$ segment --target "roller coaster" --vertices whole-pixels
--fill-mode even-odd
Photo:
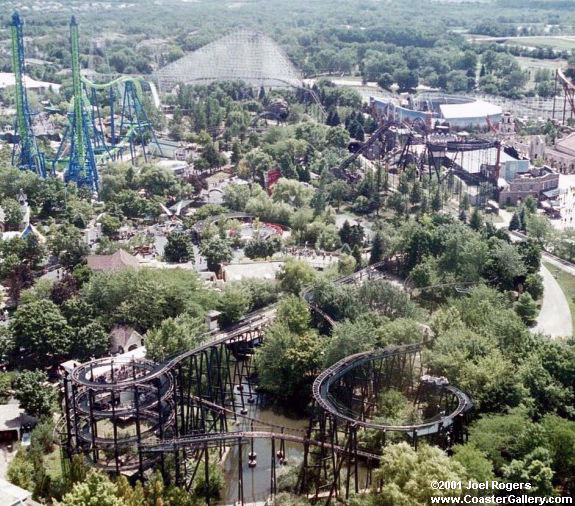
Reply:
[[[298,476],[297,491],[326,504],[372,485],[372,471],[379,462],[379,450],[386,441],[386,434],[397,433],[416,445],[419,438],[424,437],[446,447],[465,438],[464,422],[473,404],[467,395],[449,384],[446,379],[427,377],[421,358],[422,344],[390,347],[345,358],[319,375],[313,385],[314,406],[306,430],[277,425],[249,416],[248,406],[256,404],[262,399],[253,359],[256,349],[265,339],[265,331],[276,315],[276,307],[272,305],[251,314],[225,331],[205,334],[204,343],[192,350],[167,358],[161,363],[144,360],[123,361],[113,357],[99,359],[80,365],[65,376],[64,383],[64,413],[61,440],[66,455],[83,454],[97,467],[112,473],[127,473],[143,480],[152,469],[159,467],[166,481],[190,488],[203,469],[207,491],[210,479],[210,458],[222,458],[227,449],[238,445],[238,503],[244,505],[244,472],[256,466],[257,456],[254,451],[254,440],[263,438],[271,442],[270,463],[270,495],[277,493],[277,469],[287,462],[287,443],[303,447],[303,462]],[[420,415],[419,421],[405,425],[391,424],[378,418],[378,395],[388,389],[402,390]],[[340,279],[339,283],[359,283],[374,277],[378,267],[368,269]],[[377,434],[378,445],[369,445],[364,435]],[[250,446],[246,465],[242,449]]]
[[[14,14],[11,22],[12,42],[12,61],[16,82],[16,133],[12,163],[21,169],[36,172],[40,177],[55,176],[59,170],[63,171],[65,180],[87,188],[95,195],[99,190],[99,176],[98,169],[108,161],[121,159],[128,151],[133,164],[140,153],[146,161],[151,154],[162,155],[162,150],[143,106],[142,78],[122,77],[106,83],[97,84],[81,76],[78,25],[73,16],[70,22],[70,39],[73,94],[67,114],[68,122],[60,145],[54,158],[50,162],[51,166],[48,170],[44,154],[40,151],[33,129],[33,117],[28,104],[26,89],[24,85],[25,63],[23,36],[23,25],[18,14]],[[104,106],[109,108],[109,118],[102,117]]]

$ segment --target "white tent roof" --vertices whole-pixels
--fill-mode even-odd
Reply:
[[[484,101],[478,100],[479,101],[461,104],[441,104],[440,108],[443,118],[447,120],[452,119],[477,118],[501,115],[503,111],[501,107]]]
[[[26,88],[35,89],[47,89],[51,88],[55,91],[58,92],[60,88],[59,84],[52,83],[40,81],[35,80],[25,74],[24,79],[24,84]],[[13,73],[5,72],[0,72],[0,89],[3,89],[9,86],[15,86],[15,77]]]

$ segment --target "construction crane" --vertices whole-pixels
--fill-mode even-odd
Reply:
[[[26,88],[24,83],[25,67],[25,58],[23,38],[23,24],[17,12],[12,15],[11,32],[12,58],[12,66],[15,78],[16,111],[15,134],[14,147],[12,155],[12,164],[22,170],[32,171],[45,179],[47,174],[44,154],[39,150],[33,130],[32,114],[29,107]]]

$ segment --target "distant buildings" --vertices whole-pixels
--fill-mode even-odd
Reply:
[[[437,123],[448,123],[451,128],[456,129],[482,128],[486,129],[499,124],[502,119],[503,111],[499,106],[474,98],[441,94],[442,93],[422,93],[414,96],[410,95],[402,96],[398,99],[394,98],[370,98],[370,106],[373,115],[378,118],[391,118],[398,122],[406,121],[411,123],[416,122],[424,123],[430,127]]]

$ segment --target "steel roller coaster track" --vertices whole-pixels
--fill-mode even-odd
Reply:
[[[420,355],[422,344],[393,347],[355,355],[343,359],[319,375],[313,385],[314,408],[307,429],[297,429],[273,424],[249,415],[247,408],[258,400],[253,357],[256,348],[265,338],[265,331],[276,315],[276,306],[270,306],[251,314],[224,332],[213,332],[205,335],[205,342],[193,350],[168,358],[160,364],[147,360],[123,362],[112,357],[95,360],[78,366],[64,380],[64,413],[61,436],[66,455],[81,453],[90,458],[94,465],[114,473],[134,471],[143,479],[147,469],[159,466],[167,480],[189,488],[202,465],[209,483],[209,454],[239,444],[238,503],[244,503],[242,445],[251,444],[248,466],[255,465],[253,439],[265,439],[271,442],[270,495],[277,491],[277,468],[287,460],[287,444],[303,446],[303,461],[298,480],[298,491],[330,504],[339,494],[348,496],[353,488],[358,491],[371,484],[371,471],[379,461],[378,452],[361,442],[361,431],[370,430],[382,433],[399,432],[416,444],[419,437],[427,437],[445,446],[464,438],[464,420],[472,405],[468,396],[442,379],[426,378],[415,386],[423,371]],[[378,391],[390,387],[410,391],[415,403],[424,406],[437,405],[443,408],[421,423],[402,426],[383,424],[372,420]],[[378,264],[338,280],[340,284],[358,283],[378,277]],[[165,455],[171,455],[175,466],[168,470]],[[368,471],[360,475],[360,467]]]

